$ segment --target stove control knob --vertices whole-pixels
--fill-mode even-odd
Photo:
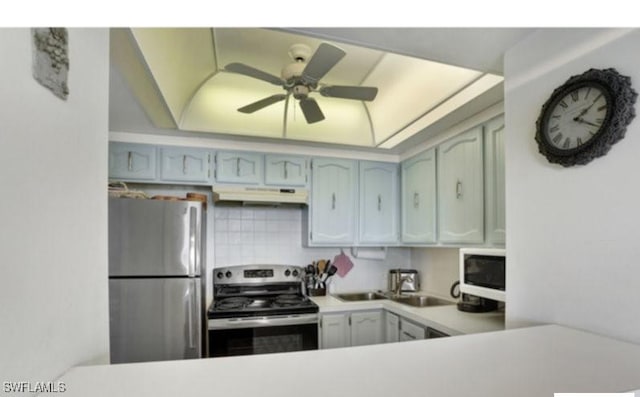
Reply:
[[[216,276],[217,276],[218,279],[222,279],[223,278],[223,274],[222,272],[218,272]]]
[[[225,275],[226,275],[227,278],[231,278],[232,274],[231,271],[227,271]]]
[[[291,272],[288,268],[284,273],[286,277],[289,277],[291,274]]]
[[[297,270],[294,270],[292,273],[292,274],[294,277],[298,277],[299,273]]]

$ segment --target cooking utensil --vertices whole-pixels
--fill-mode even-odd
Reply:
[[[326,260],[322,259],[318,261],[317,266],[318,270],[318,274],[320,274],[324,273],[326,265]]]

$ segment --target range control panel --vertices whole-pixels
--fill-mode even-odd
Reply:
[[[241,266],[235,266],[216,268],[213,272],[214,277],[213,280],[215,284],[255,284],[270,283],[297,282],[301,281],[303,276],[303,269],[297,266],[283,265],[243,265]]]

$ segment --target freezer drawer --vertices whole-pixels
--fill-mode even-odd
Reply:
[[[146,279],[139,278],[135,279],[109,279],[111,363],[118,363],[183,359],[201,357],[201,339],[200,278],[158,278]]]
[[[202,219],[201,202],[150,200],[119,198],[109,198],[109,276],[166,276],[187,275],[200,276]]]

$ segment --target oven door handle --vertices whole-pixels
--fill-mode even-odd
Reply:
[[[240,318],[224,319],[208,319],[208,329],[229,329],[270,327],[275,326],[301,325],[304,324],[313,324],[318,322],[318,318],[317,314],[304,314],[300,315],[293,315],[277,316]]]

